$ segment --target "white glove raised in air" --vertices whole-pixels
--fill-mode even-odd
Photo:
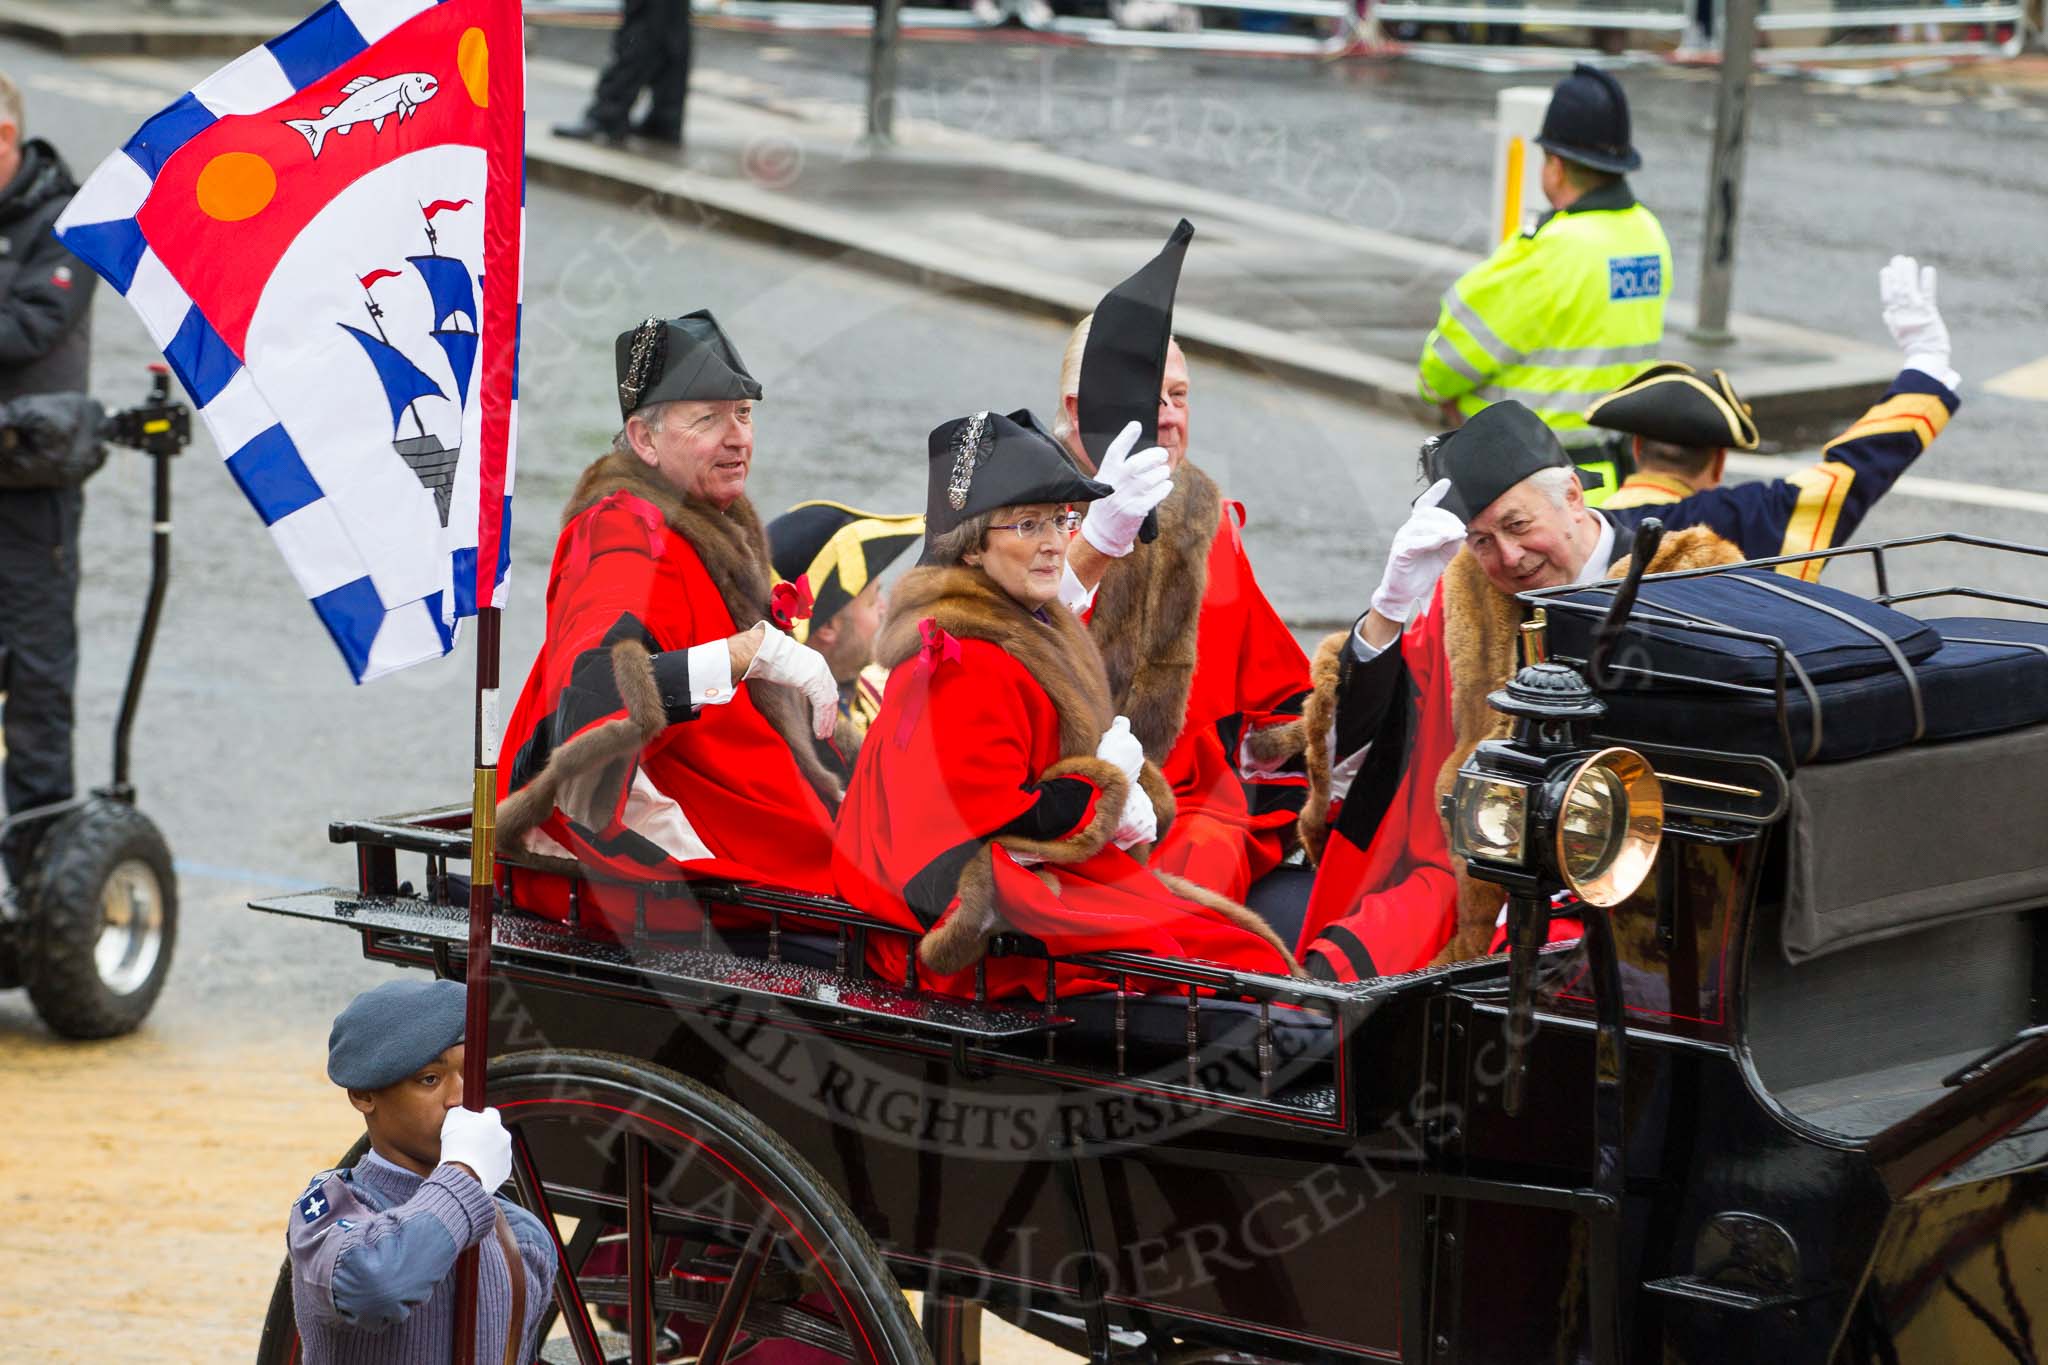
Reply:
[[[1112,840],[1117,848],[1126,850],[1136,845],[1154,842],[1157,837],[1157,815],[1149,797],[1134,776],[1130,783],[1123,810]]]
[[[1393,537],[1380,584],[1371,596],[1371,608],[1390,621],[1406,623],[1418,608],[1428,601],[1438,580],[1463,543],[1467,528],[1457,516],[1438,505],[1451,489],[1450,479],[1439,479],[1414,504],[1409,517]]]
[[[1145,518],[1172,492],[1172,478],[1167,451],[1157,446],[1133,453],[1140,431],[1140,423],[1133,421],[1109,444],[1094,479],[1111,487],[1114,492],[1089,504],[1079,533],[1099,552],[1111,558],[1122,558],[1132,551]]]
[[[486,1192],[495,1192],[510,1177],[512,1165],[510,1137],[496,1108],[473,1111],[459,1106],[448,1111],[442,1124],[440,1159],[443,1164],[459,1163],[469,1168]]]
[[[1961,380],[1951,366],[1951,338],[1937,306],[1937,276],[1934,266],[1921,267],[1913,257],[1897,255],[1880,272],[1880,292],[1884,322],[1905,357],[1905,367],[1920,369],[1954,390]]]
[[[755,629],[765,633],[743,679],[783,684],[800,690],[811,704],[814,735],[821,740],[830,738],[836,726],[839,700],[838,685],[824,656],[764,621],[757,623]]]
[[[1096,757],[1113,764],[1135,783],[1146,757],[1142,746],[1131,730],[1129,720],[1124,716],[1118,715],[1099,741]]]

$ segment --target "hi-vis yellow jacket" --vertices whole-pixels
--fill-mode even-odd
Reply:
[[[1660,224],[1621,182],[1586,194],[1569,209],[1549,215],[1530,233],[1512,238],[1458,280],[1443,296],[1439,320],[1422,348],[1418,390],[1429,403],[1454,402],[1467,417],[1493,402],[1514,398],[1536,412],[1570,449],[1596,437],[1580,415],[1591,400],[1623,384],[1659,354],[1672,270],[1670,247]]]

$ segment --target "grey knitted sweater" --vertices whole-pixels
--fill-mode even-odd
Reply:
[[[555,1260],[551,1241],[535,1216],[506,1200],[492,1198],[462,1169],[443,1165],[425,1179],[372,1153],[351,1169],[322,1173],[294,1204],[287,1229],[295,1309],[305,1365],[450,1365],[458,1253],[480,1243],[478,1365],[502,1365],[511,1300],[505,1261],[493,1231],[496,1210],[503,1209],[519,1250],[526,1287],[523,1359],[531,1359],[539,1344],[532,1336],[552,1292]]]

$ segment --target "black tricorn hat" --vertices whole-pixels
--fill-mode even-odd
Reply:
[[[1424,454],[1424,478],[1428,484],[1447,477],[1453,485],[1440,505],[1468,523],[1486,511],[1496,499],[1522,480],[1545,468],[1570,467],[1571,461],[1551,429],[1532,411],[1515,400],[1503,400],[1480,410],[1457,429],[1436,439]]]
[[[1730,448],[1756,450],[1760,437],[1747,405],[1737,396],[1724,370],[1713,369],[1711,385],[1684,362],[1665,362],[1651,366],[1615,390],[1593,401],[1584,415],[1590,425],[1680,446],[1697,449]]]
[[[701,309],[667,321],[649,317],[636,328],[620,333],[615,341],[615,366],[622,419],[648,404],[676,400],[725,401],[762,399],[762,390],[709,310]]]
[[[933,429],[928,438],[929,468],[928,505],[925,521],[927,545],[977,514],[1006,506],[1090,501],[1109,495],[1111,487],[1081,475],[1060,445],[1030,411],[1021,409],[1007,415],[984,411],[949,421]]]
[[[794,621],[790,632],[800,642],[806,642],[811,629],[828,621],[924,534],[921,515],[876,515],[825,499],[800,503],[766,525],[772,565],[778,578],[789,583],[807,575],[813,601],[811,617]]]
[[[1633,145],[1629,104],[1620,83],[1608,72],[1581,62],[1554,87],[1537,142],[1539,146],[1564,159],[1610,173],[1627,173],[1639,169],[1643,160]]]
[[[1077,398],[1077,423],[1082,443],[1092,463],[1099,468],[1107,448],[1132,420],[1141,423],[1140,449],[1156,444],[1158,411],[1179,275],[1195,229],[1181,218],[1159,254],[1103,296],[1094,312],[1080,367]]]

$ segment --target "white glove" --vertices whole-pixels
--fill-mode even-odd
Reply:
[[[1120,714],[1101,738],[1096,754],[1098,758],[1114,764],[1130,779],[1135,782],[1146,760],[1142,746],[1131,731],[1129,720]]]
[[[510,1177],[512,1165],[510,1136],[504,1127],[497,1108],[474,1111],[459,1106],[448,1111],[441,1126],[441,1163],[461,1163],[473,1171],[486,1193],[495,1192]]]
[[[1951,338],[1936,304],[1937,273],[1933,266],[1921,267],[1911,256],[1895,256],[1880,272],[1880,289],[1883,318],[1895,341],[1904,354],[1906,367],[1920,369],[1954,389],[1961,382],[1951,366]]]
[[[1146,516],[1165,500],[1173,488],[1168,453],[1157,446],[1133,453],[1141,426],[1133,420],[1109,446],[1094,478],[1115,490],[1090,504],[1079,532],[1097,550],[1110,558],[1121,558],[1131,553]]]
[[[1153,842],[1157,837],[1157,818],[1152,801],[1134,777],[1130,783],[1122,814],[1113,836],[1113,842],[1117,848],[1126,850],[1136,845]]]
[[[1466,529],[1460,518],[1438,505],[1451,489],[1450,479],[1439,479],[1415,503],[1408,519],[1393,537],[1380,584],[1371,597],[1371,607],[1388,620],[1405,624],[1417,609],[1428,601],[1438,580],[1463,543]]]
[[[838,685],[823,655],[763,621],[755,627],[764,635],[743,680],[758,680],[787,685],[801,690],[811,704],[814,735],[821,740],[830,738],[836,726],[839,700]]]

